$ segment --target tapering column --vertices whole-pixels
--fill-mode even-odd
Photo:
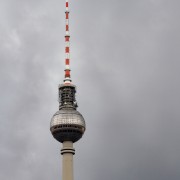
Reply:
[[[65,141],[64,143],[63,141],[63,147],[61,151],[62,156],[63,154],[62,167],[62,180],[73,180],[73,156],[75,153],[75,149],[73,147],[73,142],[69,141]]]

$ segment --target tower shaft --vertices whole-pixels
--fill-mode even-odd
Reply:
[[[62,156],[63,154],[62,167],[62,180],[73,180],[73,156],[75,153],[75,151],[73,147],[73,143],[70,141],[66,141],[64,142],[63,143],[63,147],[61,151]]]

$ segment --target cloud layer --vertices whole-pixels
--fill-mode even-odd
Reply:
[[[87,125],[87,130],[83,138],[75,145],[76,153],[74,157],[75,179],[97,180],[102,179],[145,180],[180,180],[180,174],[180,145],[179,141],[180,133],[179,111],[180,103],[179,61],[180,55],[180,27],[179,20],[180,14],[179,10],[180,2],[176,0],[169,1],[165,0],[138,0],[88,1],[80,0],[76,2],[70,1],[71,60],[71,66],[73,83],[77,85],[77,99],[79,106],[79,111],[84,115]],[[61,160],[60,151],[61,145],[52,138],[49,129],[50,118],[58,110],[57,93],[58,84],[62,82],[64,73],[64,1],[7,0],[0,2],[0,90],[1,95],[0,110],[0,164],[1,168],[0,179],[17,180],[21,179],[28,180],[45,180],[61,178]]]

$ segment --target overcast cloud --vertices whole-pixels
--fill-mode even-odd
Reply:
[[[76,152],[74,166],[75,180],[180,180],[180,83],[179,79],[180,73],[180,25],[179,21],[180,15],[180,0],[115,0],[111,1],[105,0],[82,0],[70,1],[71,65],[73,83],[78,87],[77,92],[78,110],[84,115],[87,125],[87,130],[83,138],[75,144]],[[65,0],[0,0],[0,92],[1,96],[0,107],[0,180],[56,180],[61,179],[61,159],[60,152],[61,144],[54,140],[49,130],[50,119],[58,109],[58,84],[62,83],[64,74],[64,56]]]

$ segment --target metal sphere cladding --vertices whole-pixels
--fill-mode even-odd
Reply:
[[[82,136],[84,134],[85,128],[85,122],[83,116],[77,111],[73,109],[61,109],[55,113],[51,120],[50,128],[51,132],[55,139],[62,143],[62,142],[66,141],[70,141],[75,142],[79,140]]]

